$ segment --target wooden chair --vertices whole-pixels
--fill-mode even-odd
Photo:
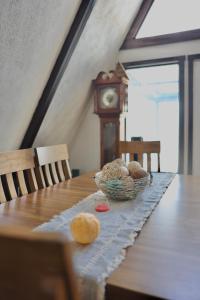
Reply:
[[[13,199],[19,196],[27,194],[28,192],[32,192],[37,191],[38,187],[34,171],[35,164],[34,159],[34,151],[31,149],[22,149],[24,150],[19,150],[8,152],[1,152],[0,155],[0,203],[4,202],[8,200]]]
[[[36,174],[38,181],[39,187],[42,188],[64,181],[67,179],[71,178],[71,172],[69,164],[69,156],[67,146],[66,144],[62,144],[60,145],[56,145],[44,147],[39,147],[35,149],[36,160],[38,165],[36,169]]]
[[[0,228],[0,242],[1,246],[0,267],[0,298],[6,300],[70,300],[77,300],[79,299],[75,277],[72,266],[70,246],[63,235],[54,233],[31,232],[23,228],[23,229]]]
[[[157,164],[158,166],[157,171],[160,172],[160,141],[120,141],[119,144],[119,153],[121,157],[123,153],[124,154],[129,154],[130,157],[129,158],[130,160],[134,160],[134,154],[137,154],[138,156],[138,160],[141,164],[143,167],[143,154],[147,154],[147,171],[150,172],[151,172],[151,155],[152,153],[156,153],[157,155]]]

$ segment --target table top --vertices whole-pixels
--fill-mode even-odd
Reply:
[[[177,175],[169,187],[153,213],[144,226],[133,247],[128,247],[126,258],[121,264],[112,274],[107,281],[106,292],[106,299],[125,300],[134,299],[171,299],[182,300],[186,299],[195,300],[200,299],[200,287],[199,283],[200,273],[200,237],[199,233],[200,225],[200,177]],[[31,229],[44,222],[48,221],[51,217],[68,208],[90,194],[97,190],[94,181],[92,177],[94,173],[89,173],[84,175],[22,197],[0,205],[0,224],[21,225],[25,226]]]

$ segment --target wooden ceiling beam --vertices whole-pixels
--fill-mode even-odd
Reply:
[[[137,38],[132,39],[128,39],[123,46],[123,49],[129,49],[145,47],[151,46],[162,45],[167,44],[180,42],[193,40],[200,39],[200,29],[196,29],[192,30],[173,33],[160,35],[156,36],[141,38],[135,39]]]
[[[76,15],[64,43],[53,68],[42,94],[31,120],[27,130],[20,146],[21,149],[27,148],[31,147],[39,130],[43,120],[50,105],[63,75],[79,40],[84,28],[91,13],[95,4],[96,0],[82,0]]]
[[[126,49],[126,45],[127,41],[132,40],[135,38],[145,19],[154,1],[155,0],[143,0],[142,4],[141,5],[135,18],[134,19],[129,31],[121,47],[121,49]]]

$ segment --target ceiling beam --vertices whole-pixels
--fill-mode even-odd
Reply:
[[[126,49],[126,45],[128,41],[135,39],[137,34],[143,23],[154,1],[155,0],[143,0],[143,1],[141,5],[135,18],[134,19],[129,31],[121,47],[121,49]]]
[[[53,68],[45,87],[42,94],[31,120],[27,130],[20,146],[21,149],[28,148],[32,146],[36,136],[39,130],[43,120],[50,105],[63,75],[79,40],[84,28],[91,13],[95,4],[96,0],[82,0],[76,15],[64,43]]]
[[[129,49],[145,47],[151,46],[162,45],[167,44],[180,42],[193,40],[200,39],[200,29],[196,29],[192,30],[173,33],[160,35],[156,36],[142,38],[138,38],[130,39],[126,40],[126,44],[125,44],[123,49]]]

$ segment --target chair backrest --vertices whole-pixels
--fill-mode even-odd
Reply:
[[[64,181],[67,179],[71,178],[71,172],[69,164],[69,156],[67,146],[66,144],[62,144],[60,145],[56,145],[44,147],[41,147],[35,148],[36,161],[37,161],[38,166],[36,169],[37,176],[39,187],[42,188]]]
[[[157,171],[160,172],[160,141],[120,141],[119,146],[119,153],[121,157],[123,153],[124,154],[128,154],[130,155],[129,159],[132,160],[134,160],[134,154],[137,154],[138,156],[138,160],[141,164],[143,167],[143,154],[147,154],[147,171],[150,172],[151,172],[151,155],[152,153],[156,153],[157,155],[157,164],[158,166]]]
[[[23,229],[0,228],[0,242],[1,246],[0,267],[0,298],[8,300],[28,300],[79,300],[79,295],[73,270],[71,255],[70,246],[63,235],[54,233],[31,232],[23,228]]]
[[[0,152],[0,203],[4,202],[6,201],[28,193],[29,192],[33,192],[38,189],[36,178],[34,171],[35,166],[34,157],[34,151],[31,149],[23,149],[21,150],[17,150],[9,152]]]

